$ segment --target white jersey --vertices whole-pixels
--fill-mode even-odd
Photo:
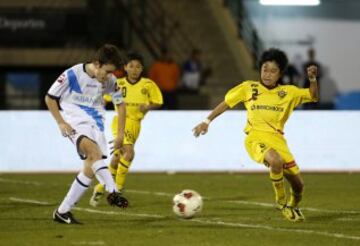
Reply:
[[[61,107],[64,120],[73,127],[80,124],[87,124],[96,125],[102,133],[104,130],[105,111],[103,97],[104,94],[114,94],[116,86],[116,77],[112,76],[108,81],[101,83],[95,78],[90,77],[85,71],[85,64],[78,64],[63,72],[50,88],[48,94],[51,98],[58,99]],[[121,103],[122,99],[119,100],[120,93],[115,93],[117,98],[117,103]]]

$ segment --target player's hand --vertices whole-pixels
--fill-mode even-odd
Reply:
[[[75,134],[76,132],[68,123],[64,122],[63,123],[59,123],[59,127],[61,132],[64,137],[67,137]]]
[[[144,115],[145,114],[149,111],[149,106],[145,104],[141,104],[139,107],[140,113],[141,111]]]
[[[122,148],[123,144],[123,137],[117,136],[119,137],[117,137],[113,140],[109,142],[109,144],[113,144],[110,148],[111,150],[110,155],[114,153],[117,150],[121,151],[119,150]]]
[[[307,74],[310,81],[312,81],[316,80],[316,78],[318,74],[318,70],[317,66],[313,65],[312,65],[308,67],[307,68]]]
[[[209,124],[207,124],[204,122],[203,122],[199,124],[193,129],[194,135],[196,137],[197,137],[201,134],[202,135],[206,134],[208,130]]]

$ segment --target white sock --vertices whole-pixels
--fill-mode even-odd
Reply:
[[[75,179],[70,188],[67,194],[62,202],[59,207],[58,210],[59,213],[65,213],[70,211],[80,199],[88,188],[91,183],[92,179],[88,178],[83,172],[80,172]]]
[[[105,184],[105,190],[110,193],[118,191],[116,187],[116,185],[112,176],[107,166],[103,160],[99,160],[95,162],[94,162],[92,166],[92,169],[96,177],[100,183]]]

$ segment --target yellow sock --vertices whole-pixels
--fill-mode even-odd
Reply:
[[[289,206],[294,207],[296,208],[302,199],[302,193],[295,193],[291,188],[291,193],[290,200],[288,204]]]
[[[112,167],[113,166],[109,165],[108,168],[110,172],[114,179],[115,181],[117,173],[117,169]]]
[[[94,189],[96,193],[104,193],[105,191],[105,186],[103,185],[104,184],[98,183],[95,187]]]
[[[116,185],[119,191],[124,188],[123,187],[125,182],[126,175],[128,172],[129,168],[131,164],[132,163],[126,160],[122,157],[121,156],[117,171],[116,178]]]
[[[276,202],[281,205],[286,205],[286,196],[284,182],[283,176],[283,172],[276,174],[270,171],[270,179],[272,180],[272,184],[275,192]]]

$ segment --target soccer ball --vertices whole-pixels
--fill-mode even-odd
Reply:
[[[186,189],[188,190],[184,190],[178,194],[175,195],[173,199],[173,210],[176,215],[182,218],[188,219],[193,217],[202,210],[203,203],[202,198],[199,193],[195,192],[197,191]]]

